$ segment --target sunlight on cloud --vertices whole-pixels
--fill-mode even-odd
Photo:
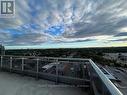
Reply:
[[[124,28],[119,29],[120,32],[127,32],[127,27],[122,27]]]

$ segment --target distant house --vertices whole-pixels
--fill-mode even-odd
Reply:
[[[127,56],[125,55],[119,54],[118,57],[118,59],[124,62],[127,62]]]

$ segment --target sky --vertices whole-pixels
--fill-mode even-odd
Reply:
[[[125,0],[15,0],[15,17],[13,18],[0,18],[0,44],[4,45],[6,49],[10,49],[31,48],[72,48],[93,47],[104,47],[127,46],[127,1]]]

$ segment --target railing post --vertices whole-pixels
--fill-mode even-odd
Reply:
[[[83,63],[81,67],[82,67],[82,72],[83,72],[82,76],[83,78],[87,78],[87,77],[89,74],[89,70],[86,68],[88,68],[88,64],[87,63]]]
[[[10,73],[12,69],[12,57],[10,57]]]
[[[56,62],[56,84],[58,84],[58,80],[59,76],[58,70],[59,68],[58,67],[59,63],[58,65],[58,60],[54,61]]]
[[[24,69],[24,58],[22,58],[22,62],[21,66],[23,66],[21,68],[23,73]]]
[[[37,59],[36,68],[36,78],[38,79],[39,67],[39,59]]]
[[[0,66],[2,70],[3,64],[3,56],[1,56],[1,63]]]
[[[105,95],[105,90],[103,85],[102,90],[102,95]]]

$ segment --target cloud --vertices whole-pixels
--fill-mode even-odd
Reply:
[[[122,27],[122,28],[118,30],[122,32],[127,32],[127,27]]]
[[[123,42],[127,42],[127,38],[122,38],[122,39],[110,40],[112,42],[117,42],[122,41]]]
[[[127,14],[124,14],[124,16],[121,15],[122,13],[127,12],[126,7],[125,5],[127,3],[127,2],[124,1],[126,0],[117,1],[119,0],[113,1],[115,0],[106,1],[106,2],[102,0],[103,2],[100,4],[98,4],[94,7],[92,7],[93,9],[90,14],[85,14],[83,18],[82,16],[83,19],[79,22],[73,24],[74,28],[76,32],[72,35],[67,35],[67,37],[71,38],[71,37],[75,38],[74,37],[78,38],[77,37],[81,38],[80,37],[96,36],[101,35],[114,35],[118,33],[119,31],[118,30],[123,27],[127,26],[127,22],[126,24],[127,18]],[[88,18],[90,19],[85,19]],[[87,21],[89,22],[84,22]],[[122,3],[123,5],[122,7]],[[95,3],[96,5],[96,2]],[[124,4],[123,3],[124,3],[126,3]]]
[[[114,36],[116,37],[123,36],[127,36],[127,32],[122,32],[120,33]]]
[[[10,45],[13,44],[11,45],[16,45],[14,44],[19,45],[34,45],[46,42],[47,41],[47,37],[45,35],[37,33],[26,33],[28,34],[21,35],[14,38]]]
[[[114,37],[115,37],[119,37],[127,35],[126,31],[127,23],[127,4],[126,0],[21,0],[16,0],[16,11],[15,18],[10,19],[8,18],[0,18],[0,41],[6,45],[32,45],[36,44],[39,45],[43,43],[46,43],[50,42],[54,43],[59,42],[65,43],[74,42],[85,42],[94,41],[98,42],[99,41],[103,42],[111,40],[114,41]],[[119,42],[119,39],[117,38],[116,41],[118,40]]]

